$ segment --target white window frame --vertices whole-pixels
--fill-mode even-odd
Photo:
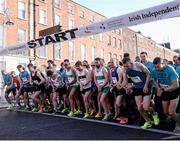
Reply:
[[[70,4],[68,4],[68,13],[74,14],[74,5]]]
[[[103,58],[104,58],[104,49],[101,49],[100,52],[100,57]]]
[[[80,16],[81,18],[85,18],[85,13],[82,9],[80,12]]]
[[[18,37],[17,41],[18,43],[22,43],[26,42],[26,30],[24,29],[20,29],[19,27],[18,32],[18,36],[16,37]],[[25,34],[24,35],[23,39],[24,37],[24,40],[20,41],[19,39],[22,37],[19,37],[23,35],[21,33]],[[21,35],[20,36],[20,34],[21,34]]]
[[[112,57],[112,53],[108,53],[108,60],[109,62]]]
[[[54,26],[59,25],[61,25],[61,16],[56,14],[54,16]],[[56,23],[57,18],[56,20],[57,16],[59,19],[59,23]]]
[[[45,46],[43,46],[39,48],[39,56],[42,58],[47,58],[47,47]],[[43,47],[45,53],[43,57],[43,54],[42,56],[40,52]]]
[[[93,62],[96,57],[96,47],[92,47],[91,54],[91,59]]]
[[[92,35],[91,34],[90,39],[95,40],[95,35]]]
[[[113,47],[117,47],[117,40],[114,36],[112,40]]]
[[[108,46],[111,46],[112,44],[112,39],[110,35],[107,36]]]
[[[26,18],[26,12],[27,14],[26,9],[26,2],[22,1],[23,0],[18,0],[18,12],[17,10],[18,14],[18,18],[21,19],[25,20]],[[24,9],[19,9],[19,4],[22,3],[24,4]],[[20,14],[18,13],[23,12],[24,12],[24,17],[20,17]],[[20,10],[21,10],[22,11],[20,11]],[[25,11],[23,11],[23,10],[24,10]]]
[[[75,21],[73,19],[69,18],[68,23],[68,29],[73,29],[75,26]],[[69,24],[72,22],[72,25]],[[70,21],[71,21],[71,22],[70,23]]]
[[[0,13],[3,13],[4,15],[5,7],[5,0],[0,0]]]
[[[121,49],[122,49],[122,43],[121,39],[118,39],[118,48]]]
[[[47,10],[43,9],[39,9],[39,23],[45,25],[47,25]],[[45,22],[44,24],[41,20],[41,11],[45,12]],[[43,18],[44,18],[44,17],[43,16]]]
[[[58,60],[62,59],[62,47],[61,43],[57,43],[55,44],[54,45],[54,59]],[[58,51],[60,51],[58,57],[56,55],[57,51],[57,47],[58,47]]]
[[[95,20],[95,16],[91,15],[90,18],[90,22],[94,22]]]
[[[86,60],[86,46],[87,45],[83,44],[81,46],[81,58],[82,62],[84,60]]]
[[[2,24],[0,24],[0,30],[1,28],[0,33],[1,36],[0,37],[1,42],[0,43],[3,43],[1,44],[0,45],[1,50],[3,47],[4,49],[4,45],[5,37],[4,32],[5,28],[4,30],[4,25]]]
[[[53,0],[53,5],[55,8],[59,8],[60,10],[61,6],[61,0],[57,0]],[[58,1],[58,3],[56,2]]]
[[[73,41],[69,41],[68,44],[68,56],[69,60],[73,61],[74,59],[75,61],[75,46]],[[70,48],[71,46],[73,50],[70,50]],[[71,45],[72,42],[72,47]],[[72,51],[72,52],[71,53],[71,51]],[[72,55],[72,56],[71,57],[71,55]]]
[[[100,38],[100,41],[103,42],[103,33],[101,33],[99,34]]]

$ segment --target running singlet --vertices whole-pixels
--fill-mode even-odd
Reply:
[[[171,85],[174,80],[178,79],[178,75],[173,67],[172,67],[168,65],[164,67],[162,71],[157,71],[154,69],[152,73],[152,77],[157,80],[158,80],[158,82],[162,89],[163,88],[164,88]]]
[[[88,80],[87,80],[86,74],[84,69],[81,72],[80,71],[77,71],[77,75],[78,75],[78,77],[81,83],[86,84],[86,85],[83,86],[83,89],[88,89],[88,88],[91,88],[91,82],[87,83]],[[87,84],[86,83],[87,83]]]
[[[38,83],[42,81],[41,80],[37,75],[37,70],[34,75],[31,74],[32,81],[37,81]],[[42,75],[42,74],[41,73],[41,75]]]
[[[75,77],[72,71],[72,69],[68,70],[66,70],[66,72],[68,83],[71,83],[75,80]],[[71,85],[73,86],[78,85],[76,81],[74,84]]]
[[[136,65],[136,63],[131,64],[133,65],[133,68],[131,69],[129,69],[126,71],[127,77],[131,79],[133,83],[133,87],[138,89],[142,89],[144,87],[146,80],[146,74],[143,72],[139,70],[138,69]]]
[[[30,85],[28,78],[29,79],[30,78],[30,74],[28,73],[29,72],[25,70],[19,74],[20,79],[22,80],[24,88],[25,87],[29,87]]]
[[[116,69],[111,69],[111,74],[112,80],[112,84],[116,84],[119,80],[118,74],[117,71],[118,67],[114,68]]]
[[[3,75],[4,84],[8,86],[10,86],[12,81],[12,78],[10,74],[7,74]]]
[[[57,74],[56,78],[54,79],[51,78],[51,80],[52,84],[55,89],[62,88],[65,84],[62,77],[61,76]]]
[[[66,71],[62,69],[60,69],[57,73],[63,78],[64,82],[67,82],[67,78]]]
[[[13,79],[13,83],[15,84],[16,88],[20,88],[20,83],[18,77],[19,76],[14,76]]]
[[[106,72],[108,70],[104,67],[102,67],[98,69],[96,67],[95,71],[95,75],[97,80],[97,82],[101,87],[105,82],[105,76],[103,74],[103,68]],[[109,85],[110,84],[105,84],[107,85],[103,87],[105,87]]]

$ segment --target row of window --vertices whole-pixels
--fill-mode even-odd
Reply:
[[[18,18],[22,19],[26,19],[26,3],[22,1],[18,1]],[[40,9],[39,12],[39,23],[43,24],[47,24],[47,11],[43,9]],[[0,13],[4,13],[5,7],[5,0],[0,0]],[[74,8],[73,6],[69,4],[68,7],[68,11],[69,13],[73,13],[74,12]],[[54,0],[54,6],[60,8],[60,0]],[[84,11],[80,11],[80,17],[84,17],[85,16],[85,12]],[[91,22],[94,22],[95,17],[93,16],[91,16],[90,19]],[[60,18],[56,16],[54,17],[58,20],[54,20],[57,22],[59,21],[60,23]],[[58,24],[60,24],[59,22]]]
[[[68,56],[70,60],[75,60],[75,49],[74,42],[70,41],[68,43]],[[62,57],[62,48],[60,43],[58,43],[54,45],[54,58],[57,59],[61,59]],[[86,50],[87,48],[85,44],[82,44],[81,47],[81,60],[86,60],[87,52]],[[39,55],[42,57],[47,57],[47,49],[45,45],[44,47],[40,47]],[[97,53],[96,51],[96,47],[92,47],[91,55],[91,59],[94,60],[95,57],[99,55],[95,54]],[[110,52],[108,55],[108,59],[112,58],[119,59],[122,59],[122,57],[120,54],[119,58],[118,58],[117,54],[112,55]],[[104,49],[101,49],[100,52],[100,56],[98,57],[104,58],[104,53],[105,55]]]

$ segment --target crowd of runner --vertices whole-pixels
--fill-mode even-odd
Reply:
[[[117,120],[122,124],[134,122],[141,118],[143,118],[145,122],[141,128],[145,129],[149,128],[153,125],[157,126],[162,119],[169,120],[174,120],[176,123],[176,131],[180,131],[180,120],[178,114],[180,112],[179,101],[180,88],[179,84],[180,80],[180,56],[174,56],[173,59],[174,62],[161,59],[160,57],[156,57],[152,62],[148,61],[148,54],[145,52],[141,52],[139,59],[132,61],[128,53],[125,53],[122,61],[118,61],[111,59],[106,65],[103,58],[96,58],[90,65],[86,60],[82,61],[78,61],[72,66],[69,60],[65,59],[60,65],[60,69],[58,71],[56,65],[52,60],[48,60],[46,65],[42,66],[39,68],[31,63],[27,65],[27,69],[20,65],[16,66],[19,72],[19,76],[15,74],[15,71],[8,73],[2,70],[3,79],[4,81],[3,85],[5,89],[5,97],[9,105],[7,109],[12,111],[15,107],[21,110],[27,110],[35,112],[51,112],[54,114],[62,113],[72,117],[72,116],[83,115],[83,118],[97,118],[106,121],[113,120]]]

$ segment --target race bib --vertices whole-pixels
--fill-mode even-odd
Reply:
[[[169,86],[164,84],[159,84],[161,88],[167,88]]]
[[[68,82],[70,83],[75,80],[73,79],[75,78],[68,78]]]
[[[117,78],[116,77],[112,77],[112,80],[113,84],[117,83]]]
[[[22,79],[22,80],[24,84],[28,83],[28,79],[25,77],[23,78]]]
[[[98,84],[101,85],[105,84],[104,83],[104,80],[98,80]]]
[[[139,78],[141,77],[135,76],[137,77],[130,77],[131,79],[134,83],[139,83],[143,81]]]

